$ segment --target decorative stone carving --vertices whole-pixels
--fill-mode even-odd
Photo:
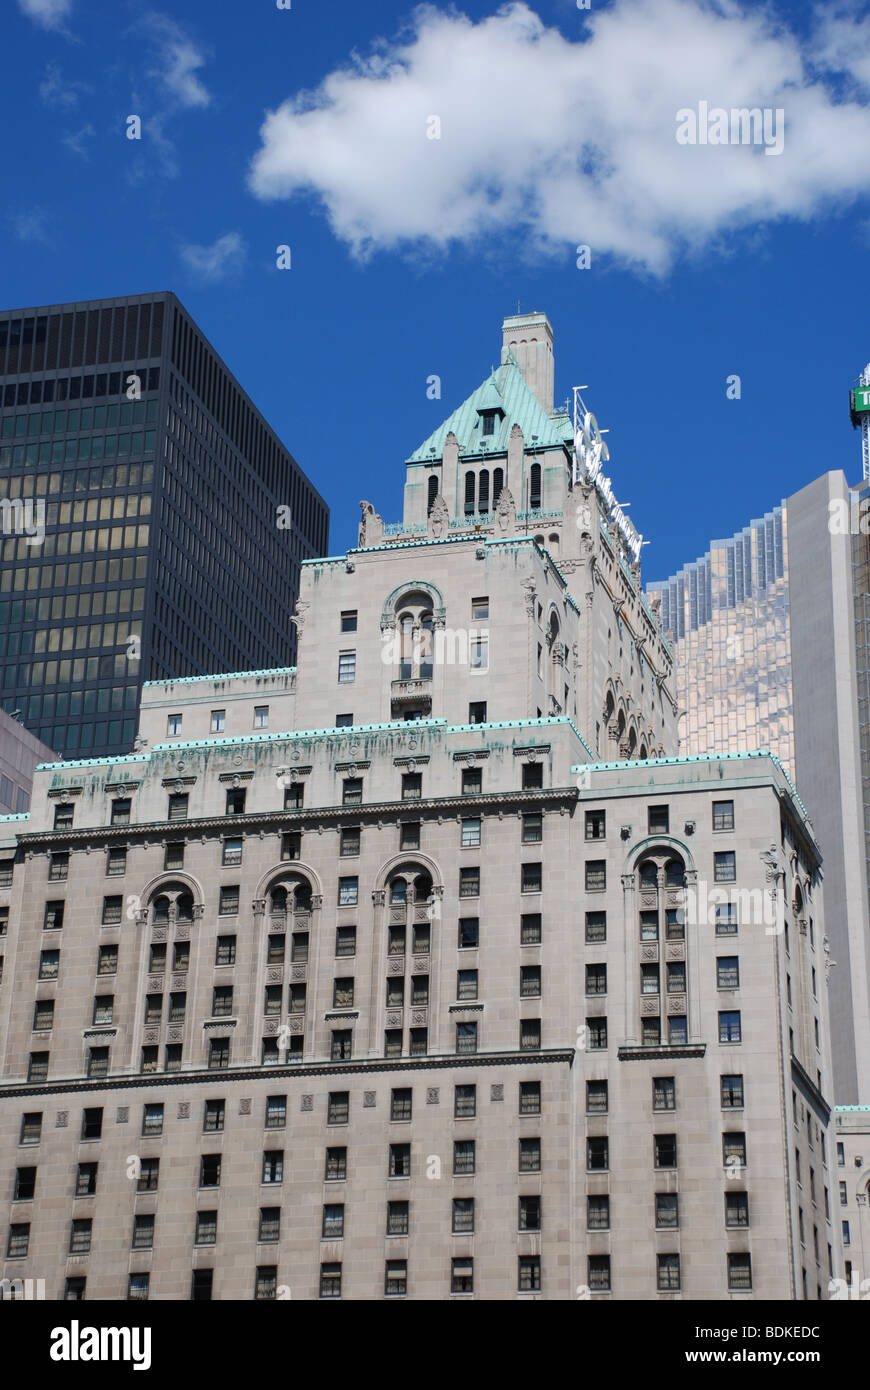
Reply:
[[[401,957],[398,956],[394,957],[390,957],[388,961],[388,974],[393,975],[400,975],[404,974],[405,964],[404,956]]]
[[[658,947],[655,945],[648,944],[641,947],[641,958],[646,961],[654,962],[658,960]]]
[[[279,1030],[279,1021],[276,1019],[269,1019],[265,1021],[264,1028],[264,1033],[271,1036],[277,1034]]]
[[[434,539],[440,539],[448,536],[449,526],[449,510],[444,498],[439,492],[434,499],[428,518],[427,525],[428,535]]]
[[[305,1112],[309,1112],[313,1111],[313,1095],[309,1094],[306,1094],[301,1096],[301,1111]]]
[[[367,501],[360,501],[361,517],[358,532],[358,545],[361,548],[382,543],[384,532],[384,525],[382,517],[375,510],[373,505]]]
[[[416,973],[421,974],[428,974],[430,966],[430,958],[426,956],[413,957],[413,968]]]
[[[129,1107],[125,1106],[118,1106],[116,1112],[116,1123],[122,1124],[129,1122]]]
[[[143,1036],[145,1044],[153,1044],[158,1042],[159,1038],[159,1030],[155,1028],[149,1028],[144,1030]]]
[[[176,927],[176,938],[179,940],[185,940],[189,939],[190,929],[187,923],[178,923]]]
[[[311,898],[311,910],[312,912],[320,910],[322,908],[323,898],[321,894],[313,894]]]
[[[440,1103],[440,1087],[428,1087],[426,1094],[426,1103],[432,1105],[436,1105]]]
[[[267,969],[266,978],[268,983],[280,983],[282,980],[283,972],[280,967],[271,967]],[[300,966],[293,966],[291,973],[291,978],[296,979],[305,979],[304,967]]]
[[[504,1085],[501,1083],[492,1083],[490,1090],[490,1099],[494,1102],[499,1102],[504,1100]]]
[[[363,1092],[363,1108],[373,1108],[376,1104],[376,1092],[369,1090]]]
[[[303,1017],[299,1016],[290,1018],[286,1026],[291,1034],[301,1034],[304,1030],[304,1021]]]
[[[386,1016],[386,1025],[389,1027],[402,1027],[402,1011],[400,1010],[396,1012],[388,1012]]]
[[[266,906],[266,902],[265,898],[259,898],[252,901],[252,911],[255,916],[262,916],[265,912]]]
[[[172,1026],[168,1029],[167,1036],[167,1040],[170,1042],[180,1042],[183,1038],[183,1027],[179,1026]]]
[[[497,499],[495,511],[495,533],[500,536],[507,536],[516,534],[516,505],[512,494],[508,488],[503,487]]]
[[[154,927],[152,931],[152,940],[155,942],[164,942],[167,938],[167,930],[163,927]]]
[[[654,1016],[658,1015],[660,1011],[660,1002],[658,997],[643,998],[641,1002],[641,1012],[643,1015]]]
[[[251,1098],[241,1098],[239,1101],[239,1108],[238,1113],[241,1115],[247,1115],[251,1114],[252,1104]]]
[[[530,578],[523,581],[522,585],[525,595],[525,607],[528,616],[534,617],[535,611],[536,596],[537,592],[534,580]]]
[[[426,1026],[428,1018],[428,1010],[424,1008],[412,1011],[411,1022],[412,1026]]]
[[[385,904],[385,889],[379,889],[377,890],[373,890],[372,897],[373,906],[377,908],[383,907]]]
[[[162,990],[164,982],[164,976],[150,976],[147,981],[147,988],[149,992],[156,992]]]
[[[671,1014],[681,1015],[686,1013],[686,997],[683,995],[674,995],[669,998],[668,1003],[668,1013]]]
[[[190,1103],[183,1101],[178,1103],[177,1110],[177,1119],[186,1119],[190,1117]]]
[[[185,989],[187,981],[187,976],[183,974],[172,976],[172,989],[176,991],[183,990]]]
[[[294,614],[290,616],[290,621],[297,627],[297,631],[300,635],[304,627],[310,605],[308,601],[297,600]]]

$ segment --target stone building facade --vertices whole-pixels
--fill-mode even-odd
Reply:
[[[29,817],[0,827],[0,912],[5,908],[0,1016],[0,1258],[6,1279],[44,1278],[48,1297],[100,1299],[821,1299],[842,1262],[831,1192],[828,1019],[819,854],[802,805],[780,763],[768,754],[675,757],[669,650],[595,493],[573,484],[566,440],[550,447],[548,508],[523,507],[543,427],[565,428],[546,405],[549,354],[540,315],[506,322],[505,360],[476,406],[444,432],[441,466],[423,463],[402,523],[390,529],[366,503],[356,550],[301,566],[297,667],[146,684],[134,753],[40,767]],[[466,512],[446,474],[472,473],[480,499],[479,415],[501,410],[502,480],[493,511]]]

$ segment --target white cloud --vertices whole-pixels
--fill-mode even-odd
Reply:
[[[71,12],[71,0],[18,0],[19,7],[23,14],[44,28],[49,29],[60,29]]]
[[[88,123],[76,132],[68,132],[62,136],[62,143],[73,152],[80,156],[87,161],[89,157],[85,141],[95,135],[94,127]]]
[[[625,0],[613,9],[585,12],[586,38],[573,40],[546,26],[526,3],[510,3],[476,24],[460,13],[424,6],[415,13],[411,34],[327,75],[316,90],[298,94],[267,114],[250,173],[250,189],[263,200],[313,194],[321,201],[334,232],[360,256],[382,248],[437,248],[507,234],[529,251],[562,254],[577,243],[662,273],[682,251],[717,242],[734,229],[787,217],[808,219],[869,191],[870,169],[861,154],[870,141],[870,109],[860,101],[843,99],[842,84],[860,68],[844,49],[857,30],[846,14],[829,16],[824,52],[759,11],[728,0]],[[676,113],[701,101],[724,108],[781,107],[785,112],[785,147],[780,156],[764,157],[759,147],[676,144]],[[441,119],[441,139],[426,139],[427,119],[434,114]]]
[[[42,100],[46,105],[70,109],[78,104],[80,92],[90,93],[91,89],[87,84],[64,79],[58,64],[50,61],[46,66],[43,78],[39,85],[39,93]]]
[[[38,206],[27,206],[15,209],[7,215],[7,221],[16,237],[27,245],[39,244],[48,247],[54,247],[55,239],[50,230],[51,215],[46,209]]]
[[[186,244],[181,249],[181,256],[188,268],[201,278],[213,281],[220,280],[240,268],[245,258],[245,245],[240,233],[230,232],[220,237],[210,245]]]
[[[184,32],[176,22],[167,16],[151,11],[144,18],[144,23],[155,42],[157,50],[157,66],[152,69],[150,75],[157,78],[176,102],[184,107],[205,107],[210,105],[211,96],[197,75],[197,70],[205,65],[206,59],[204,54]]]

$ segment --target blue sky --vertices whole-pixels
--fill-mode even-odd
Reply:
[[[859,476],[861,450],[848,421],[847,391],[870,354],[863,282],[869,254],[870,22],[851,5],[711,5],[693,0],[619,0],[581,12],[572,0],[428,7],[377,0],[293,0],[289,11],[268,0],[175,0],[170,10],[87,0],[18,0],[4,9],[5,197],[0,219],[0,304],[10,307],[168,289],[176,292],[331,505],[333,554],[355,542],[359,498],[371,499],[387,521],[400,518],[404,459],[498,361],[502,316],[523,309],[545,309],[555,327],[557,398],[579,383],[608,436],[614,484],[646,538],[644,577],[659,579],[829,467]],[[674,113],[702,102],[784,110],[784,148],[769,158],[762,148],[677,145]],[[291,246],[292,270],[277,270],[276,247]],[[142,140],[125,138],[130,114],[142,117]],[[442,400],[426,399],[427,377],[442,378]],[[576,268],[579,244],[591,247],[590,269]],[[731,374],[740,375],[740,400],[725,398]],[[433,113],[443,122],[439,140],[428,135]]]

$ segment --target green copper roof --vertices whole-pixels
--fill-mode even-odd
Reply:
[[[461,455],[497,454],[506,452],[512,426],[517,423],[522,431],[527,448],[533,445],[540,449],[562,447],[572,436],[571,422],[565,413],[549,417],[528,386],[513,357],[509,357],[507,361],[495,370],[419,447],[405,462],[412,463],[425,463],[441,457],[447,436],[451,432],[457,437]],[[481,436],[479,411],[503,410],[503,417],[496,417],[495,433],[485,437]]]

